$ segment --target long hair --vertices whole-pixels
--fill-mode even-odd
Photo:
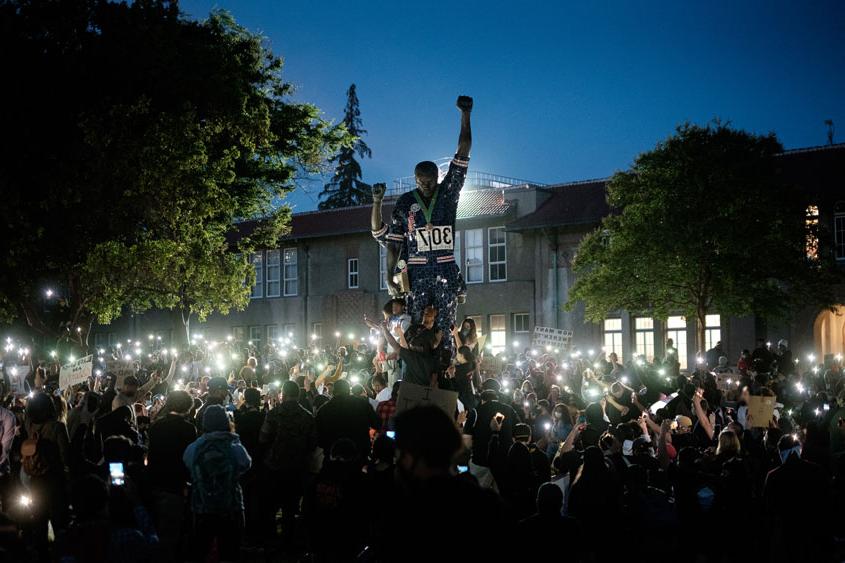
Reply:
[[[471,341],[475,342],[477,339],[477,328],[474,320],[469,317],[465,317],[461,325],[461,329],[460,331],[463,342]],[[469,331],[467,332],[464,331],[464,325],[469,325]]]
[[[728,455],[739,455],[741,451],[741,445],[739,439],[734,431],[726,429],[719,434],[718,443],[716,454],[719,455],[723,454]]]

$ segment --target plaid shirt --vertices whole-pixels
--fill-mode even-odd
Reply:
[[[380,432],[383,433],[392,428],[392,419],[395,414],[397,406],[395,397],[378,404],[376,411],[377,415],[381,421],[381,425]]]

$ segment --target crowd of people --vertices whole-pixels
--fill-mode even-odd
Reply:
[[[89,381],[61,389],[58,363],[31,361],[32,370],[20,381],[11,373],[21,361],[3,361],[3,401],[0,411],[0,560],[83,562],[203,561],[282,561],[537,560],[832,561],[845,557],[843,519],[836,516],[845,499],[845,386],[839,357],[796,363],[785,340],[773,346],[761,340],[732,366],[719,344],[701,354],[693,370],[682,370],[671,340],[662,359],[635,357],[625,365],[611,352],[526,348],[520,353],[491,357],[470,318],[445,335],[432,323],[437,311],[429,308],[417,324],[404,313],[401,301],[391,300],[379,320],[364,318],[373,337],[335,348],[242,349],[237,342],[189,346],[181,352],[135,354],[130,373],[113,373],[114,359],[125,359],[117,348],[99,350]],[[402,405],[403,385],[451,391],[455,407]],[[760,421],[755,398],[772,397],[770,414]],[[219,350],[244,365],[220,372]],[[454,356],[442,343],[450,338]]]

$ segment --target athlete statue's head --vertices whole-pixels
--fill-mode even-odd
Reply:
[[[415,168],[415,172],[416,186],[424,196],[429,197],[433,195],[438,183],[439,170],[436,164],[430,161],[424,161],[417,164]]]

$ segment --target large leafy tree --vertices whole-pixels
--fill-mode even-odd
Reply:
[[[268,50],[262,38],[238,26],[228,14],[214,11],[206,21],[188,21],[173,1],[147,0],[119,4],[101,0],[57,0],[50,2],[0,0],[0,57],[9,80],[0,91],[3,129],[0,175],[0,310],[7,321],[21,319],[44,337],[69,340],[84,349],[92,322],[108,322],[126,310],[142,311],[151,307],[178,308],[187,319],[246,306],[252,272],[247,255],[255,248],[272,244],[286,230],[290,211],[279,204],[299,171],[314,172],[348,140],[342,128],[323,122],[315,106],[290,102],[291,87],[281,77],[282,61]],[[241,219],[261,217],[260,228],[233,238],[233,225]]]
[[[577,276],[567,306],[584,301],[587,319],[598,321],[619,308],[664,317],[679,313],[697,321],[697,349],[704,350],[706,314],[780,316],[812,300],[823,305],[830,304],[826,263],[823,257],[808,261],[805,246],[808,234],[805,219],[810,196],[799,187],[782,181],[779,168],[781,146],[774,135],[757,136],[717,122],[704,127],[686,124],[651,151],[639,156],[630,170],[616,173],[608,183],[607,201],[617,212],[604,219],[600,228],[582,240],[574,265]]]
[[[359,103],[355,84],[351,84],[347,92],[347,101],[343,122],[347,132],[355,138],[354,143],[341,149],[333,160],[335,164],[335,172],[330,182],[325,185],[320,197],[319,209],[329,209],[346,207],[371,203],[372,199],[371,187],[362,181],[362,171],[360,163],[356,159],[356,153],[359,158],[371,157],[371,151],[362,138],[366,131],[363,126],[360,116]]]

